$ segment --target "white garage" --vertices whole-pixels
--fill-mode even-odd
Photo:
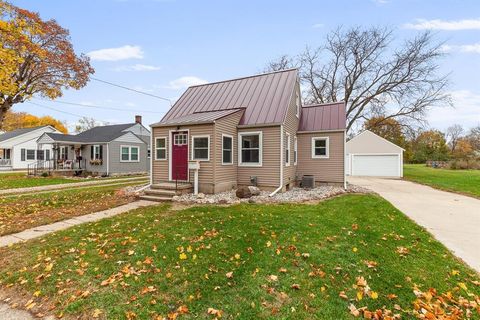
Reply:
[[[388,177],[399,178],[403,176],[403,153],[404,149],[373,133],[373,132],[366,130],[346,143],[346,174],[353,176],[365,176]]]

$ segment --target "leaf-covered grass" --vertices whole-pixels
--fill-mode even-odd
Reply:
[[[68,183],[79,182],[79,180],[71,179],[64,177],[29,177],[26,173],[18,172],[11,173],[0,173],[0,190],[9,189],[41,186],[61,184]]]
[[[0,197],[0,236],[22,231],[34,227],[47,224],[77,216],[112,208],[133,201],[134,198],[118,192],[120,189],[130,185],[136,185],[141,184],[145,181],[139,181],[133,182],[129,181],[122,184],[118,184],[109,186],[94,186],[77,189],[43,193]]]
[[[408,164],[404,166],[404,178],[412,181],[431,186],[431,187],[443,190],[464,194],[480,198],[480,170],[461,170],[439,169],[431,168],[421,164]]]
[[[50,176],[46,177],[36,176],[37,177],[29,176],[23,172],[13,172],[9,173],[0,173],[0,190],[11,189],[34,187],[52,185],[62,184],[83,182],[88,181],[92,181],[92,179],[75,178],[67,177],[58,177]],[[133,177],[137,177],[139,178],[147,176],[138,175],[133,176],[121,176],[102,178],[94,178],[104,181],[126,178]]]
[[[458,260],[426,232],[381,198],[373,195],[348,195],[329,200],[316,205],[240,205],[229,207],[198,207],[177,211],[161,206],[139,209],[120,216],[72,228],[35,241],[0,250],[0,283],[11,292],[28,292],[22,305],[36,312],[51,308],[56,315],[74,315],[87,320],[96,316],[106,319],[159,319],[163,317],[196,318],[213,318],[221,313],[223,318],[254,319],[351,319],[350,304],[357,308],[380,309],[384,314],[391,310],[405,318],[412,318],[415,299],[414,286],[418,292],[435,288],[439,294],[449,292],[455,297],[463,296],[473,300],[480,292],[478,275]],[[473,318],[478,318],[478,311],[474,311]]]

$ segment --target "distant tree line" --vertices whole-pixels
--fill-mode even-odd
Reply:
[[[364,123],[363,128],[369,130],[398,145],[405,149],[404,156],[404,161],[411,163],[424,163],[429,160],[438,161],[452,161],[452,166],[479,168],[480,170],[480,125],[469,129],[463,128],[461,124],[456,124],[448,128],[443,132],[435,129],[423,129],[412,130],[393,119],[385,119],[379,117],[370,119]]]

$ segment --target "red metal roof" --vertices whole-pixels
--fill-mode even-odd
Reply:
[[[297,79],[297,69],[290,69],[269,73],[189,87],[163,118],[161,122],[168,121],[188,115],[201,112],[231,109],[245,108],[245,112],[239,124],[244,125],[283,123]]]
[[[336,102],[334,103],[310,105],[302,107],[299,127],[299,131],[314,131],[337,130],[341,130],[346,129],[346,117],[345,102]]]
[[[178,125],[195,124],[204,123],[211,123],[219,119],[234,113],[242,111],[244,109],[228,109],[226,110],[212,111],[202,112],[198,112],[175,118],[169,119],[163,119],[159,122],[151,125],[153,127],[165,126]]]

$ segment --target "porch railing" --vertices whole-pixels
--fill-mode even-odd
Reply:
[[[0,166],[11,166],[11,159],[0,159]]]
[[[50,160],[41,160],[34,163],[29,164],[27,170],[29,175],[36,175],[40,173],[46,172],[50,174],[53,171],[71,171],[80,172],[86,169],[86,159],[72,160],[58,160],[52,159]]]

